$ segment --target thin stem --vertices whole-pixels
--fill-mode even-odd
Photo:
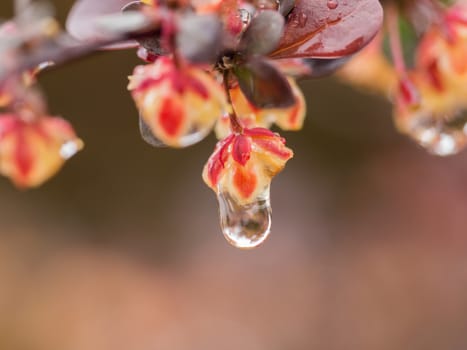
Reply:
[[[399,13],[397,8],[393,5],[389,5],[386,10],[387,28],[389,35],[391,53],[395,69],[399,79],[399,92],[405,104],[412,106],[417,106],[420,102],[420,95],[418,90],[408,76],[403,54],[403,50],[400,37],[399,24]]]
[[[230,120],[230,127],[232,132],[235,133],[242,133],[243,131],[243,127],[240,122],[233,106],[233,105],[230,93],[229,82],[229,76],[230,72],[229,70],[225,70],[223,74],[223,82],[226,95],[229,109],[228,112]]]
[[[406,76],[406,67],[403,55],[403,51],[400,38],[399,24],[398,22],[399,16],[398,11],[395,6],[391,4],[387,7],[386,11],[387,21],[387,28],[389,36],[390,48],[393,61],[396,71],[400,77]]]
[[[45,45],[37,50],[36,52],[21,56],[12,67],[1,67],[0,72],[0,83],[6,80],[13,75],[19,74],[25,71],[34,69],[41,64],[45,62],[53,62],[53,68],[74,60],[86,57],[99,52],[102,48],[131,40],[135,40],[146,36],[151,33],[128,33],[116,37],[85,43],[81,43],[70,39],[65,33],[59,42],[70,42],[70,43],[53,46],[54,45]],[[0,54],[1,59],[1,51]]]

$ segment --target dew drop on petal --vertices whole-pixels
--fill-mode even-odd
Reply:
[[[79,139],[75,139],[66,142],[61,146],[59,151],[62,158],[66,160],[70,159],[72,157],[79,151],[83,148],[83,142]]]
[[[222,192],[218,194],[220,220],[221,226],[224,236],[229,243],[234,246],[241,249],[252,249],[262,244],[270,234],[271,222],[271,215],[272,211],[270,205],[269,186],[265,191],[252,202],[247,204],[240,204],[226,192]]]
[[[139,117],[139,128],[142,139],[151,146],[159,148],[163,147],[167,147],[167,145],[156,137],[153,133],[150,128],[140,115]]]

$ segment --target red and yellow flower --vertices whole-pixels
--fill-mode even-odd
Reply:
[[[2,114],[0,118],[0,173],[8,177],[19,187],[35,187],[40,185],[56,173],[62,166],[66,160],[83,147],[83,143],[76,135],[71,125],[61,118],[45,116],[36,118],[31,121],[27,121],[14,114]]]
[[[416,62],[416,68],[422,72],[431,83],[440,93],[448,91],[452,95],[460,99],[464,99],[467,92],[467,4],[458,4],[448,9],[439,24],[433,25],[424,35],[417,49]]]
[[[130,78],[129,88],[144,120],[151,129],[155,136],[168,145],[175,147],[184,147],[199,141],[209,133],[217,119],[222,116],[225,105],[225,96],[221,87],[216,80],[199,67],[187,64],[178,67],[170,57],[160,57],[155,63],[136,67],[134,74]]]
[[[244,129],[242,133],[235,133],[218,142],[215,150],[204,167],[203,178],[207,185],[217,193],[228,193],[239,205],[245,205],[252,202],[268,188],[273,177],[282,170],[288,160],[293,157],[293,152],[285,144],[285,140],[278,135],[265,128],[254,128],[250,129]]]

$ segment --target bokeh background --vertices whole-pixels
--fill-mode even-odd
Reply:
[[[355,350],[454,350],[467,348],[467,153],[444,159],[430,156],[395,131],[390,118],[390,105],[383,99],[363,94],[331,78],[301,82],[308,100],[309,111],[303,132],[284,134],[296,155],[272,185],[273,231],[269,240],[259,249],[246,252],[228,246],[219,230],[215,195],[202,183],[200,172],[216,141],[212,136],[200,144],[183,150],[153,149],[139,138],[137,113],[126,89],[127,77],[138,62],[133,51],[100,54],[47,73],[40,79],[49,99],[52,112],[70,119],[86,144],[85,150],[69,161],[60,174],[38,190],[18,191],[5,179],[0,179],[0,349],[9,350],[197,350],[222,349]],[[63,20],[71,5],[71,0],[55,0],[59,17]],[[0,2],[0,17],[8,17],[12,11],[8,0]]]

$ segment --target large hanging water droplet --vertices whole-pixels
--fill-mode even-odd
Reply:
[[[413,119],[410,124],[409,133],[419,144],[431,153],[441,156],[449,156],[457,153],[467,146],[467,111],[461,110],[452,114],[441,117],[436,117],[423,115]]]
[[[155,136],[150,128],[144,120],[140,114],[139,119],[139,128],[142,139],[151,146],[159,148],[163,147],[167,147],[167,145]]]
[[[252,202],[247,204],[240,204],[231,196],[226,192],[218,194],[220,220],[221,226],[224,236],[229,243],[238,248],[243,249],[251,249],[256,247],[263,243],[269,235],[271,226],[271,208],[270,204],[269,187]]]

